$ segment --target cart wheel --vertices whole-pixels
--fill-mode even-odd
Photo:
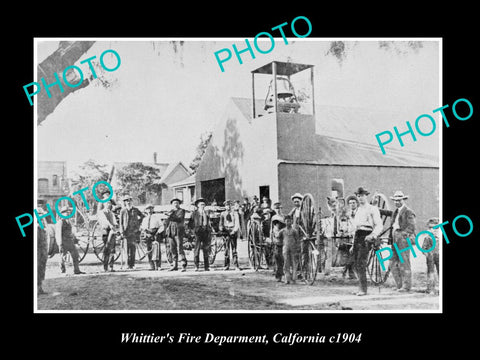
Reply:
[[[143,260],[147,255],[149,252],[147,249],[146,241],[142,239],[140,239],[140,241],[136,243],[136,262],[137,260],[139,261]]]
[[[387,279],[389,275],[390,271],[390,261],[388,260],[384,263],[385,271],[383,270],[379,260],[376,254],[376,251],[386,247],[388,247],[383,243],[378,246],[372,246],[368,256],[367,271],[371,280],[375,284],[383,284]],[[383,252],[379,252],[383,260]]]
[[[218,250],[217,243],[217,235],[212,235],[212,237],[209,249],[209,264],[212,265],[214,264]]]
[[[305,276],[305,280],[307,284],[311,285],[315,282],[318,270],[319,263],[318,258],[319,260],[319,253],[314,244],[312,241],[308,241],[308,262],[305,266],[304,272]]]
[[[249,220],[247,227],[248,252],[249,261],[252,268],[257,271],[260,265],[260,257],[258,243],[260,229],[257,223]]]
[[[169,265],[172,265],[173,263],[173,257],[172,253],[170,249],[170,245],[169,238],[167,237],[164,238],[165,246],[165,258],[166,258]]]
[[[79,256],[79,262],[81,262],[85,257],[88,251],[89,247],[89,241],[87,225],[84,221],[82,224],[78,225],[77,229],[76,230],[76,238],[78,242],[75,245],[77,249]]]
[[[103,241],[103,232],[100,223],[96,221],[89,235],[89,242],[93,245],[93,250],[97,258],[103,263],[104,257],[104,247],[105,245]],[[120,257],[121,251],[121,240],[116,235],[115,246],[115,253],[114,262]]]
[[[81,262],[85,257],[88,251],[89,247],[88,236],[86,239],[83,237],[82,237],[78,239],[78,243],[76,245],[79,256],[79,262]]]

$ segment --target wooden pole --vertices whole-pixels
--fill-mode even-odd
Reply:
[[[274,112],[276,113],[278,112],[277,105],[277,100],[278,102],[277,95],[277,84],[276,80],[277,76],[277,69],[276,65],[277,65],[275,61],[273,61],[272,64],[273,83],[274,95]]]
[[[257,117],[256,116],[255,101],[255,91],[254,78],[254,74],[252,71],[252,102],[253,118]]]
[[[312,93],[312,113],[315,118],[315,109],[314,92],[314,76],[313,65],[310,69],[311,76],[310,77]]]

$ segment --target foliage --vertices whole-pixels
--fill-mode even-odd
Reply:
[[[210,142],[212,136],[212,132],[210,131],[202,134],[201,134],[200,138],[200,142],[197,146],[196,151],[196,155],[192,161],[189,166],[192,171],[195,172],[198,167],[207,148]]]
[[[117,178],[123,194],[129,194],[135,200],[142,204],[146,202],[146,197],[148,193],[152,193],[159,192],[161,189],[160,181],[161,177],[157,168],[139,162],[132,163],[120,169],[117,169]]]
[[[75,172],[73,176],[69,179],[70,185],[69,193],[72,194],[81,189],[88,187],[90,190],[83,192],[88,204],[91,209],[95,209],[97,203],[92,194],[93,185],[99,181],[108,181],[109,175],[107,164],[97,164],[94,160],[90,159],[79,166],[79,170]],[[101,183],[96,189],[97,196],[100,196],[108,188]],[[83,202],[80,198],[80,193],[74,197],[78,199],[77,204],[81,209],[84,205]]]

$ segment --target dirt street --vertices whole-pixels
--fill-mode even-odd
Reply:
[[[105,273],[102,266],[94,254],[88,254],[80,265],[86,275],[72,275],[73,270],[71,266],[67,268],[67,274],[61,274],[59,267],[59,254],[48,260],[44,289],[48,294],[38,296],[38,310],[45,310],[229,310],[268,311],[319,310],[418,311],[435,311],[439,309],[440,296],[426,294],[426,265],[423,257],[412,258],[413,278],[413,289],[409,294],[394,291],[395,286],[391,277],[380,287],[369,284],[369,294],[360,298],[352,294],[357,288],[357,281],[342,278],[342,268],[336,268],[333,274],[327,277],[320,273],[314,285],[310,286],[300,282],[294,285],[287,285],[276,281],[272,270],[261,270],[256,272],[249,268],[245,241],[239,241],[239,256],[241,271],[231,270],[223,271],[223,253],[219,253],[211,272],[193,272],[193,252],[187,251],[187,258],[189,263],[187,272],[167,272],[168,265],[163,258],[162,271],[149,271],[149,266],[147,261],[138,262],[135,270],[122,270],[119,263],[115,265],[116,273]]]

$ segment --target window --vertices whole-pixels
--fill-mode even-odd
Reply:
[[[54,187],[58,186],[58,177],[57,175],[53,175],[52,178],[52,186],[54,186]]]
[[[177,189],[175,193],[175,197],[179,199],[183,202],[184,198],[183,197],[184,193],[183,195],[183,190],[179,189]]]
[[[44,178],[40,178],[39,180],[38,178],[38,193],[48,193],[48,179]]]

